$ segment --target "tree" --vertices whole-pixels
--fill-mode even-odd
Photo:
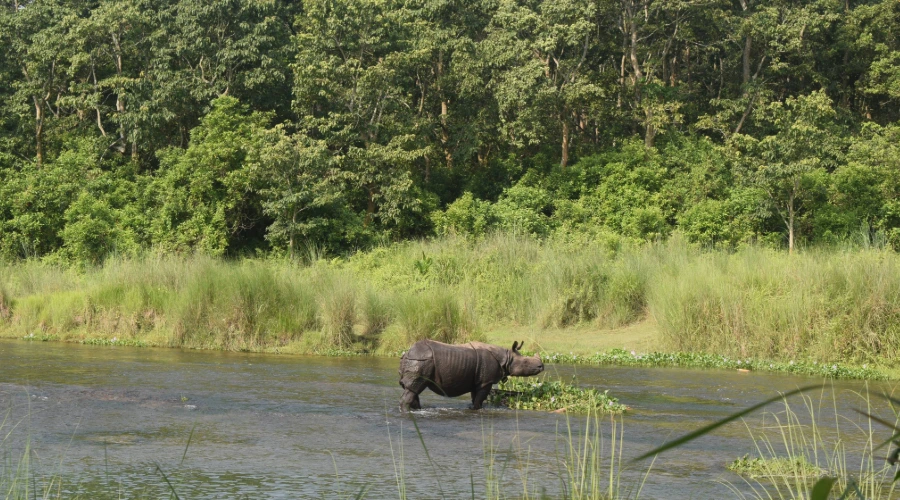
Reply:
[[[836,133],[834,121],[836,117],[831,101],[822,90],[807,95],[787,99],[783,102],[773,102],[762,108],[758,108],[754,114],[758,126],[764,127],[768,132],[759,139],[743,134],[735,134],[732,138],[732,144],[741,157],[743,180],[748,185],[765,191],[768,196],[767,205],[776,212],[787,230],[789,252],[793,252],[795,245],[795,228],[798,215],[803,211],[803,196],[816,186],[821,175],[833,169],[837,164],[842,154],[842,146]]]
[[[604,93],[591,69],[600,40],[598,34],[599,12],[596,2],[580,0],[556,1],[546,0],[525,2],[506,1],[501,3],[493,19],[483,48],[493,67],[492,88],[498,102],[504,131],[513,143],[520,146],[540,143],[553,135],[560,146],[560,167],[565,168],[569,164],[571,143],[576,131],[584,133],[592,129],[588,123],[599,105]]]
[[[348,173],[338,168],[338,164],[324,142],[313,140],[300,134],[288,135],[282,125],[265,132],[262,144],[250,161],[251,174],[258,179],[263,212],[274,220],[267,230],[267,239],[277,247],[286,245],[289,256],[293,259],[302,240],[312,243],[327,243],[345,207],[346,200],[343,195]]]
[[[61,110],[55,101],[67,91],[67,82],[61,73],[66,57],[70,55],[70,48],[66,42],[67,22],[75,16],[77,3],[63,0],[47,0],[29,3],[14,1],[11,6],[8,2],[0,12],[0,44],[8,48],[13,60],[9,62],[17,67],[17,78],[13,80],[14,92],[12,100],[16,113],[23,117],[32,116],[33,150],[38,167],[46,162],[45,136],[51,119],[59,116]]]
[[[336,154],[355,188],[361,190],[365,200],[365,225],[369,226],[377,218],[384,222],[396,221],[402,211],[416,208],[418,200],[412,196],[411,166],[427,154],[427,147],[415,145],[413,125],[414,105],[407,90],[413,85],[405,68],[407,50],[410,37],[408,15],[400,5],[391,0],[341,0],[337,1],[309,0],[304,5],[305,16],[298,20],[295,41],[298,59],[294,65],[295,87],[295,111],[299,116],[299,128],[310,137],[324,140]]]
[[[251,112],[234,97],[221,97],[213,101],[211,111],[191,133],[190,144],[186,150],[171,148],[160,152],[160,170],[151,187],[157,206],[151,225],[153,243],[167,250],[183,252],[199,249],[209,253],[219,255],[246,242],[241,239],[259,223],[259,205],[248,159],[259,147],[259,134],[271,119],[270,115]]]

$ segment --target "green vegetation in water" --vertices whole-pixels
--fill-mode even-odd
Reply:
[[[861,498],[873,500],[895,498],[900,473],[889,447],[900,431],[896,417],[892,423],[873,414],[873,405],[869,393],[858,393],[860,409],[856,411],[866,419],[851,425],[839,425],[847,418],[838,413],[836,400],[824,398],[824,386],[806,386],[775,396],[666,443],[633,459],[637,462],[676,449],[729,423],[741,419],[754,442],[756,459],[748,459],[749,455],[732,463],[729,468],[742,474],[753,489],[753,494],[749,496],[734,484],[726,483],[736,497],[765,499],[780,498],[808,498],[812,500],[827,500],[832,492],[839,498]],[[780,400],[784,410],[764,412],[762,422],[756,427],[746,420],[750,414]],[[824,418],[839,423],[834,429],[823,429],[820,423]],[[895,413],[899,400],[886,396],[880,396],[889,402],[891,411]],[[823,391],[822,398],[817,401],[807,394],[813,391]],[[883,425],[889,429],[879,438],[875,430]],[[789,400],[796,396],[802,397],[802,406]],[[849,449],[847,443],[860,443]]]
[[[130,338],[119,338],[115,336],[111,338],[93,337],[81,339],[76,342],[86,345],[113,346],[142,347],[149,347],[150,345],[146,342],[138,339]],[[43,334],[37,335],[33,333],[28,335],[23,336],[21,340],[30,341],[36,341],[43,342],[60,340],[59,335],[53,335]]]
[[[612,350],[591,355],[581,355],[553,353],[544,353],[540,355],[544,362],[575,364],[587,364],[644,367],[670,367],[716,369],[727,369],[789,373],[797,375],[820,376],[847,379],[883,380],[891,378],[885,373],[866,365],[858,366],[850,366],[840,363],[823,363],[808,360],[787,362],[748,358],[732,358],[722,355],[702,353],[687,353],[683,352],[669,353],[659,352],[645,353],[629,352],[623,349]]]
[[[763,458],[757,457],[752,458],[747,454],[727,465],[727,469],[740,475],[752,479],[768,479],[799,476],[816,478],[825,475],[826,471],[813,464],[804,456],[790,457]]]
[[[537,380],[530,378],[510,377],[506,381],[499,383],[488,398],[490,403],[515,409],[550,411],[563,411],[577,413],[587,413],[591,412],[619,414],[625,412],[628,408],[623,404],[619,403],[618,399],[609,395],[607,390],[602,392],[593,388],[579,388],[574,378],[571,384],[560,380],[550,380],[547,376]]]

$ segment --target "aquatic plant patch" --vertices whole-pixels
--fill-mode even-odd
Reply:
[[[727,465],[727,469],[739,475],[753,479],[792,477],[817,478],[825,475],[827,471],[809,462],[805,456],[769,458],[751,457],[747,454]]]
[[[572,354],[550,353],[541,353],[544,362],[557,363],[652,367],[668,367],[745,370],[750,371],[763,371],[789,373],[798,375],[821,376],[848,379],[887,380],[890,376],[867,365],[857,366],[849,366],[838,363],[821,363],[814,361],[794,361],[782,362],[750,358],[731,358],[727,356],[702,353],[664,353],[660,352],[644,353],[631,352],[621,349],[612,350],[584,356]]]
[[[552,380],[545,377],[539,380],[519,378],[510,378],[499,384],[491,393],[488,399],[489,403],[514,409],[553,411],[563,410],[568,412],[585,413],[590,412],[620,414],[626,411],[627,407],[605,391],[601,392],[594,388],[580,388],[575,381],[570,384],[560,380]]]
[[[29,341],[39,341],[44,342],[51,341],[55,341],[59,340],[59,336],[50,334],[38,334],[32,333],[22,337],[22,340]]]
[[[80,341],[81,344],[90,345],[115,346],[142,347],[149,347],[148,343],[144,341],[136,339],[121,339],[117,337],[110,338],[112,339],[100,338],[90,338]]]

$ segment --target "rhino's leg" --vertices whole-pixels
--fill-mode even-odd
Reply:
[[[414,374],[404,374],[400,381],[400,385],[405,389],[400,401],[401,410],[411,409],[416,410],[421,408],[419,394],[426,388],[427,384],[425,380]]]
[[[418,394],[410,390],[406,390],[401,398],[401,410],[416,410],[421,409],[421,406]]]
[[[491,390],[491,385],[481,388],[471,393],[472,397],[472,410],[478,410],[482,409],[483,402],[485,401]]]

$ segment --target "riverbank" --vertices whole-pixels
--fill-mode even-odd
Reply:
[[[81,271],[32,262],[0,265],[0,336],[20,339],[292,353],[395,355],[420,337],[452,342],[482,340],[503,345],[525,339],[526,348],[572,362],[589,357],[612,358],[613,349],[653,356],[662,367],[667,353],[677,366],[708,367],[751,360],[751,370],[779,366],[815,366],[818,374],[828,374],[821,366],[840,367],[863,374],[872,369],[894,379],[900,344],[900,257],[888,250],[813,250],[791,256],[775,250],[748,248],[731,253],[702,251],[677,240],[633,247],[618,241],[539,241],[500,235],[476,241],[454,238],[390,245],[341,259],[311,258],[304,264],[273,259],[228,261],[199,256],[179,257],[150,256],[107,261],[103,266]]]

